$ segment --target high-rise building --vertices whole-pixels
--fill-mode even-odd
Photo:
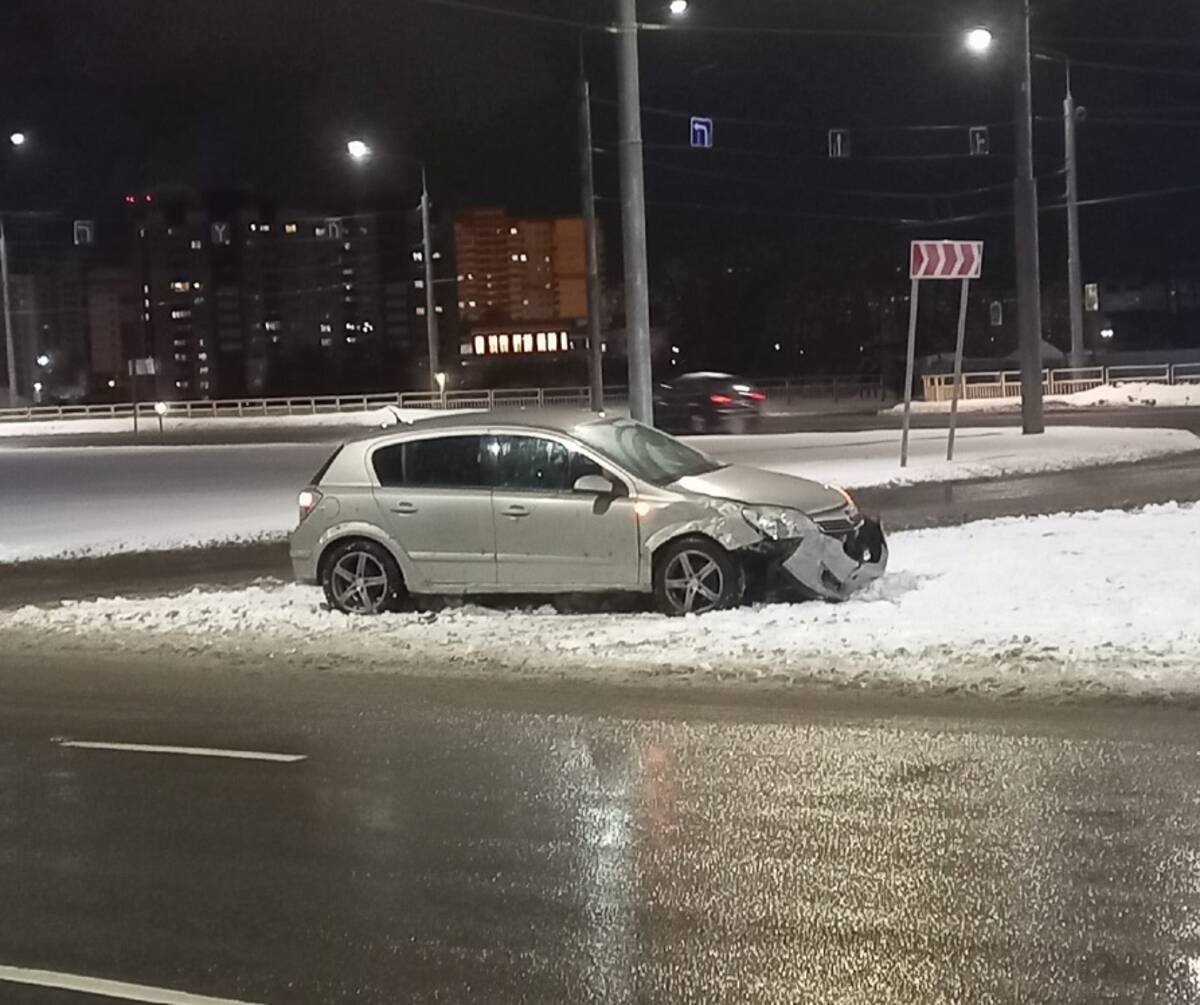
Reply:
[[[124,386],[129,360],[137,357],[141,329],[137,280],[133,270],[117,268],[90,269],[87,278],[87,323],[90,373],[92,387],[105,386],[110,379],[116,385]]]
[[[461,212],[454,223],[458,288],[457,304],[462,322],[459,345],[459,364],[499,374],[509,369],[516,380],[530,375],[530,362],[539,358],[549,364],[569,353],[581,357],[586,347],[587,290],[585,229],[582,218],[521,219],[495,208]],[[506,365],[495,357],[510,357]]]

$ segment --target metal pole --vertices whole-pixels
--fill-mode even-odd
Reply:
[[[427,184],[425,168],[422,164],[422,184],[421,207],[422,237],[425,284],[425,297],[430,386],[433,391],[438,389],[436,374],[440,371],[439,358],[439,336],[437,318],[430,216],[430,201]]]
[[[620,113],[619,141],[625,284],[626,332],[628,357],[630,406],[633,419],[652,424],[653,416],[648,274],[646,236],[644,177],[641,127],[636,0],[617,0],[618,20],[618,65]]]
[[[1041,434],[1044,430],[1041,348],[1041,318],[1038,219],[1038,198],[1033,166],[1032,59],[1030,40],[1030,0],[1016,0],[1017,71],[1015,75],[1015,125],[1017,153],[1017,172],[1014,186],[1017,304],[1022,390],[1022,426],[1024,434]]]
[[[1071,86],[1071,70],[1069,60],[1066,64],[1066,93],[1064,101],[1064,124],[1068,241],[1068,284],[1069,290],[1071,365],[1078,368],[1083,366],[1085,362],[1082,274],[1081,267],[1079,221],[1076,131],[1076,109]]]
[[[963,360],[965,336],[965,329],[970,283],[970,279],[962,279],[960,306],[958,322],[951,407],[949,417],[949,426],[947,448],[947,461],[953,461],[958,406],[962,381]]]
[[[918,311],[919,279],[913,278],[911,283],[910,308],[906,363],[906,373],[904,393],[904,403],[900,465],[902,468],[907,466],[912,394],[915,364],[915,341]]]
[[[594,187],[593,146],[589,82],[585,76],[581,76],[580,105],[580,141],[583,215],[585,230],[588,325],[588,354],[590,405],[593,411],[602,411],[604,407],[602,338],[600,313],[601,309]]]
[[[8,384],[9,408],[17,408],[17,365],[14,335],[11,316],[7,247],[3,217],[0,215],[0,284],[2,288],[3,316]]]

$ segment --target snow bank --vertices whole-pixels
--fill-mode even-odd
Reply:
[[[1025,436],[1016,428],[973,428],[957,430],[954,462],[945,461],[946,430],[911,430],[909,466],[902,470],[899,465],[901,431],[896,429],[832,433],[804,433],[746,436],[693,437],[689,442],[720,459],[852,487],[908,484],[932,481],[945,482],[977,478],[994,478],[1141,460],[1200,449],[1200,438],[1184,430],[1053,426],[1038,436]]]
[[[1168,385],[1142,382],[1130,382],[1117,385],[1106,384],[1087,390],[1064,395],[1048,395],[1044,400],[1047,406],[1068,408],[1179,407],[1200,405],[1200,383]],[[1021,404],[1019,398],[994,398],[990,399],[970,399],[959,401],[959,411],[965,413],[981,413],[1018,412]],[[912,405],[913,412],[927,414],[949,414],[950,401],[914,401]],[[894,414],[903,414],[903,403],[888,410]]]
[[[630,683],[752,683],[780,687],[801,682],[1046,696],[1200,694],[1200,579],[1189,557],[1200,549],[1200,513],[1195,506],[1166,505],[1132,513],[1110,512],[999,520],[893,536],[891,571],[863,594],[844,604],[773,605],[673,620],[654,614],[555,614],[551,608],[491,609],[469,606],[437,613],[406,613],[374,618],[349,618],[326,611],[315,588],[278,584],[137,600],[117,598],[0,613],[0,633],[44,639],[86,637],[88,645],[157,653],[185,650],[257,659],[268,656],[292,668],[444,674],[515,675]]]
[[[248,414],[242,417],[232,415],[187,417],[167,415],[163,425],[166,431],[211,431],[271,428],[376,428],[401,422],[414,422],[450,413],[441,410],[402,408],[390,405],[363,411],[324,412],[316,414],[274,415]],[[133,431],[132,417],[118,418],[89,418],[0,422],[0,437],[13,437],[106,434],[127,434]],[[158,433],[157,416],[142,416],[139,420],[139,430],[150,438]]]

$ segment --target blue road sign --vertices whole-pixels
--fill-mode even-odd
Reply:
[[[692,117],[690,121],[690,144],[692,148],[710,149],[713,145],[713,122],[712,118]]]

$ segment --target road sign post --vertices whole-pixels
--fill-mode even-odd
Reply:
[[[902,468],[907,466],[915,360],[915,342],[920,284],[922,280],[961,280],[961,294],[957,334],[947,454],[947,459],[952,461],[957,410],[962,374],[966,314],[970,281],[981,276],[984,243],[972,241],[912,241],[910,248],[910,275],[911,283],[910,308],[906,363],[906,376],[900,463]]]

